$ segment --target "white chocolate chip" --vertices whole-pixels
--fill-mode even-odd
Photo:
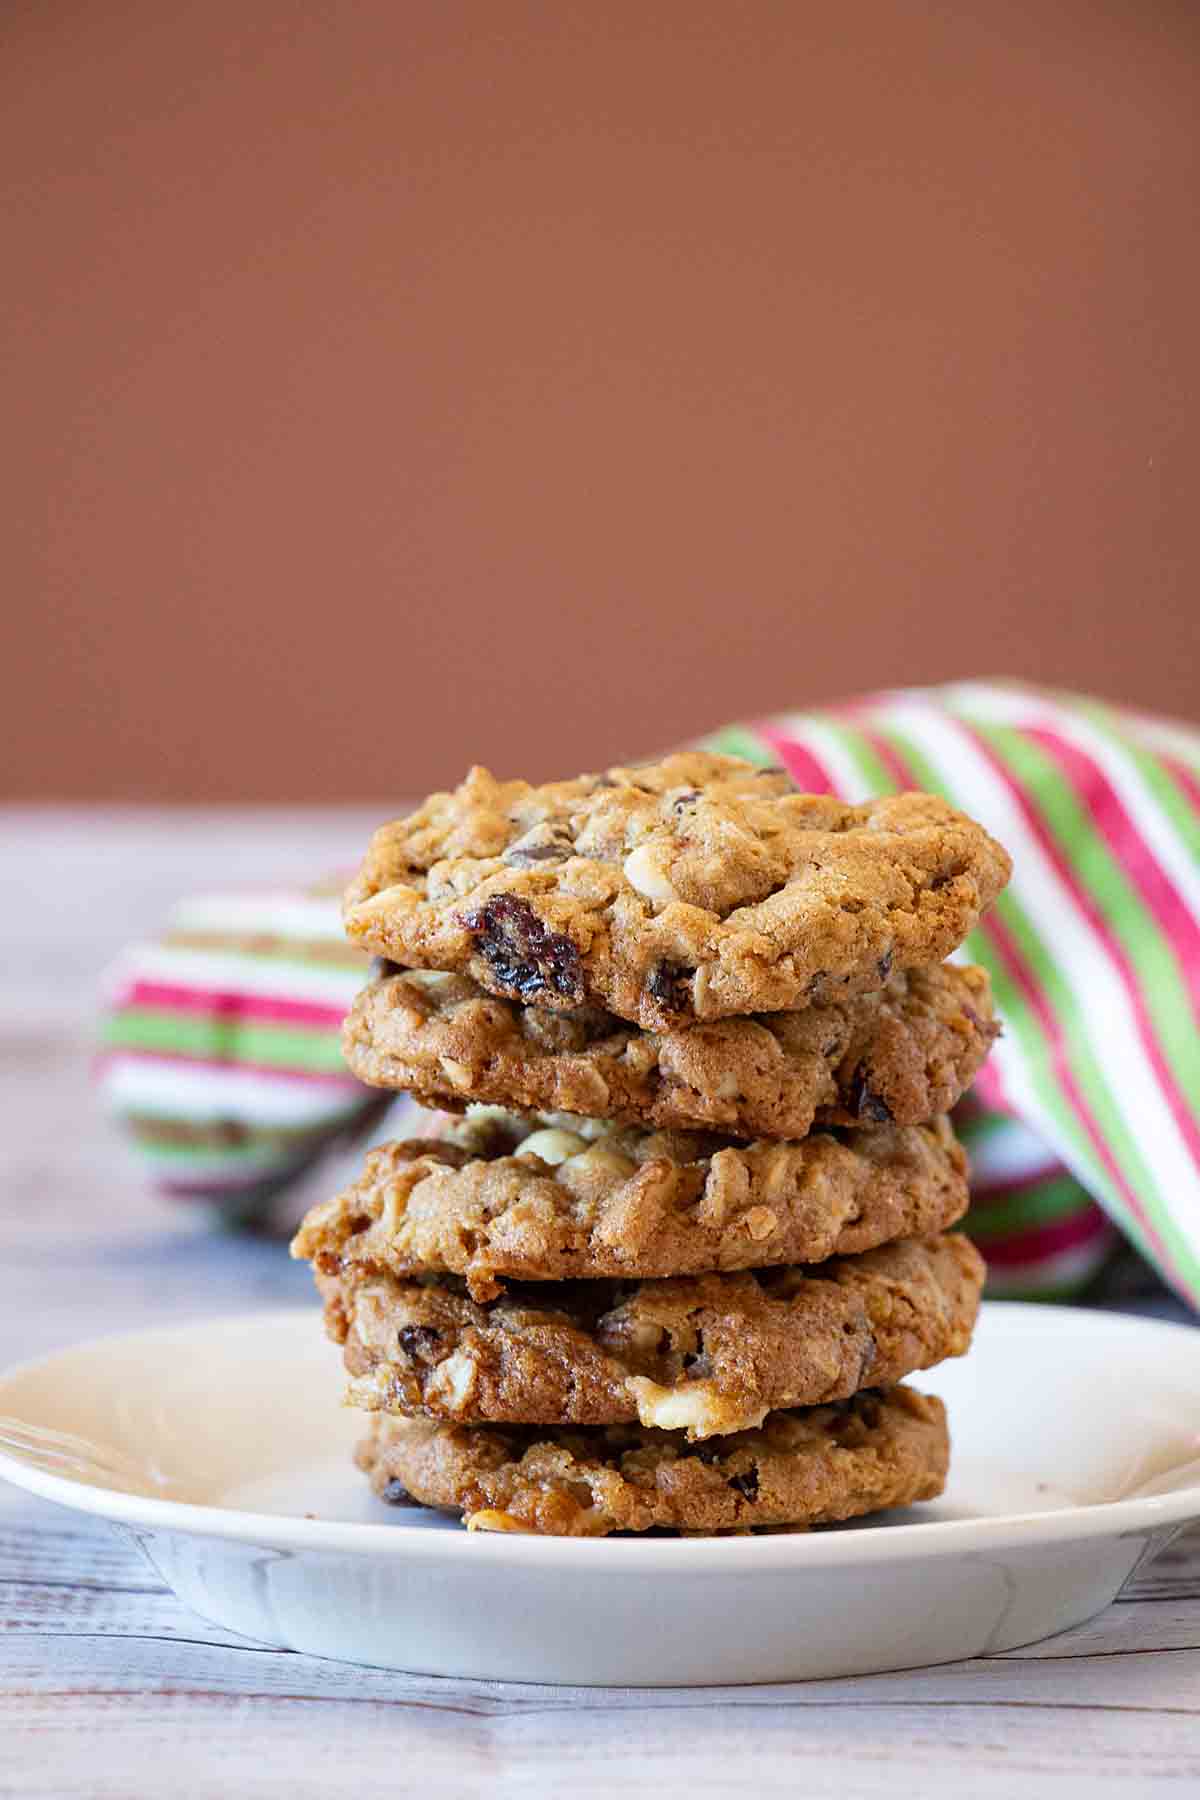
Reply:
[[[480,1531],[529,1534],[533,1533],[535,1528],[520,1521],[514,1515],[498,1509],[482,1509],[465,1517],[467,1531]]]
[[[556,1128],[549,1128],[534,1132],[519,1145],[516,1154],[522,1157],[527,1155],[536,1156],[549,1165],[556,1166],[586,1150],[585,1139],[574,1132]]]
[[[516,1130],[520,1128],[521,1122],[520,1116],[502,1107],[477,1103],[472,1103],[467,1107],[466,1120],[473,1124],[495,1124]]]
[[[650,845],[641,845],[633,850],[626,858],[623,865],[623,876],[636,891],[657,905],[665,905],[678,901],[679,896],[665,874],[658,856]]]
[[[449,1411],[459,1413],[466,1408],[474,1392],[477,1370],[474,1360],[464,1351],[460,1349],[454,1351],[438,1365],[427,1385],[427,1392]]]
[[[472,1084],[472,1073],[469,1067],[461,1062],[448,1057],[440,1057],[439,1061],[441,1069],[452,1086],[460,1090],[469,1090]]]
[[[635,1173],[637,1165],[629,1158],[614,1150],[605,1147],[601,1142],[572,1155],[564,1160],[562,1166],[565,1170],[591,1175],[607,1175],[625,1181]]]
[[[664,1387],[645,1377],[631,1377],[626,1384],[633,1396],[641,1425],[663,1429],[685,1429],[691,1441],[757,1427],[766,1416],[767,1408],[741,1413],[719,1397],[711,1383],[698,1382],[675,1388]]]
[[[597,1118],[577,1118],[569,1129],[573,1129],[588,1142],[600,1142],[622,1129],[620,1125],[610,1120]]]
[[[610,1121],[597,1118],[587,1118],[564,1112],[554,1112],[537,1115],[542,1125],[555,1128],[589,1141],[604,1137],[619,1128]]]

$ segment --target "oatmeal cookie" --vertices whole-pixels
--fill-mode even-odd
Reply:
[[[824,1261],[829,1256],[855,1254],[899,1237],[932,1235],[962,1217],[968,1202],[966,1158],[946,1117],[926,1125],[820,1129],[799,1142],[737,1141],[708,1132],[652,1132],[575,1118],[538,1119],[479,1108],[441,1139],[391,1142],[368,1153],[363,1173],[345,1192],[311,1209],[294,1240],[291,1251],[329,1274],[357,1264],[401,1277],[431,1272],[462,1275],[476,1300],[493,1299],[507,1279],[644,1278]]]
[[[769,1411],[829,1403],[867,1386],[888,1385],[968,1349],[985,1273],[982,1258],[966,1238],[954,1233],[937,1239],[903,1241],[848,1259],[835,1259],[812,1270],[789,1268],[634,1283],[589,1282],[518,1287],[485,1306],[471,1300],[453,1278],[423,1283],[352,1270],[341,1276],[319,1275],[330,1336],[344,1345],[349,1401],[369,1409],[473,1423],[617,1424],[634,1420],[701,1439],[759,1426]]]
[[[458,790],[433,795],[418,812],[378,829],[344,906],[349,938],[400,965],[468,974],[489,991],[556,1010],[594,1004],[653,1031],[684,1020],[784,1010],[882,986],[891,972],[942,961],[959,944],[1009,879],[1010,858],[980,826],[935,796],[913,792],[857,805],[793,792],[787,776],[729,757],[692,750],[651,764],[534,787],[474,768]]]
[[[748,1137],[803,1138],[814,1124],[921,1123],[951,1108],[971,1083],[999,1030],[985,970],[946,964],[894,974],[883,989],[794,1011],[687,1024],[649,1032],[596,1008],[555,1011],[493,996],[465,975],[419,971],[386,973],[363,989],[346,1021],[342,1044],[348,1066],[367,1085],[409,1091],[428,1105],[461,1112],[470,1100],[541,1112],[556,1111],[655,1127],[707,1128]]]
[[[469,1529],[596,1537],[619,1531],[673,1530],[714,1534],[765,1527],[819,1525],[934,1498],[943,1491],[950,1454],[945,1411],[940,1401],[905,1387],[864,1393],[832,1406],[771,1414],[760,1428],[691,1446],[681,1433],[634,1427],[575,1429],[468,1427],[380,1417],[355,1456],[377,1495],[395,1505],[418,1504],[462,1513]]]

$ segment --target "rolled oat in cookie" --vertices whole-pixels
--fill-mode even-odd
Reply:
[[[786,1010],[881,987],[891,973],[939,962],[958,946],[1009,879],[1010,859],[980,826],[935,796],[911,792],[858,805],[793,792],[787,777],[732,757],[687,751],[648,765],[534,787],[474,769],[455,792],[435,794],[415,814],[378,829],[344,906],[349,938],[400,965],[467,974],[490,992],[554,1010],[596,1005],[653,1031],[684,1020]]]
[[[944,1487],[950,1449],[942,1402],[905,1387],[863,1392],[835,1406],[771,1413],[760,1428],[690,1446],[683,1434],[634,1426],[582,1429],[470,1427],[379,1417],[355,1455],[377,1495],[394,1503],[424,1505],[462,1514],[469,1529],[591,1537],[663,1529],[707,1534],[786,1526],[816,1526],[937,1497]]]
[[[346,1061],[357,1076],[369,1085],[409,1091],[429,1105],[460,1113],[471,1100],[539,1112],[556,1111],[654,1127],[714,1129],[744,1137],[803,1138],[814,1124],[921,1123],[951,1109],[972,1081],[998,1032],[987,973],[979,968],[943,964],[896,974],[880,990],[792,1011],[679,1025],[648,1032],[597,1008],[557,1011],[494,996],[466,975],[422,971],[392,972],[365,986],[348,1016],[342,1037]]]
[[[507,1280],[552,1281],[577,1278],[644,1278],[824,1261],[829,1256],[853,1254],[901,1237],[930,1235],[955,1222],[967,1210],[967,1161],[947,1118],[925,1125],[819,1129],[800,1142],[740,1141],[712,1133],[643,1130],[561,1115],[542,1118],[475,1108],[442,1139],[393,1142],[369,1152],[359,1180],[306,1215],[291,1250],[328,1274],[356,1264],[400,1277],[431,1272],[462,1275],[476,1300],[492,1299]]]
[[[453,1277],[437,1282],[403,1281],[357,1268],[319,1277],[330,1335],[344,1345],[349,1402],[374,1410],[466,1422],[602,1425],[628,1422],[683,1431],[691,1441],[757,1427],[770,1411],[841,1400],[865,1386],[888,1385],[968,1349],[985,1272],[979,1253],[959,1234],[905,1241],[810,1269],[788,1268],[634,1283],[586,1282],[516,1287],[488,1305],[473,1302]]]

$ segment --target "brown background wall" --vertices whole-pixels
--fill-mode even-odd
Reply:
[[[1198,189],[1200,13],[1170,0],[811,4],[806,0],[345,0],[322,6],[277,0],[47,0],[4,8],[0,101],[5,273],[5,585],[17,642],[0,667],[8,791],[22,796],[384,798],[453,778],[475,756],[508,773],[562,771],[668,742],[724,719],[890,682],[1009,670],[1199,716]]]

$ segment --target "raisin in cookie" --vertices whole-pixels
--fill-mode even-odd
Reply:
[[[906,1387],[863,1393],[833,1406],[771,1414],[759,1428],[691,1447],[681,1433],[634,1427],[575,1429],[467,1427],[381,1417],[355,1455],[377,1495],[395,1505],[417,1504],[461,1513],[469,1529],[591,1537],[659,1529],[714,1533],[767,1527],[819,1525],[935,1498],[945,1487],[950,1442],[942,1402]]]
[[[916,1124],[950,1109],[970,1084],[998,1033],[986,971],[947,964],[894,974],[883,989],[794,1011],[684,1024],[659,1032],[645,1031],[597,1008],[556,1011],[493,996],[464,974],[395,971],[367,984],[346,1020],[342,1044],[348,1066],[366,1084],[411,1092],[428,1105],[459,1112],[472,1100],[543,1112],[557,1111],[656,1127],[708,1128],[748,1137],[803,1138],[815,1122]]]
[[[491,992],[559,1010],[592,1003],[652,1030],[680,1021],[799,1008],[835,995],[878,989],[892,971],[940,962],[957,946],[1009,879],[1010,859],[981,827],[937,797],[916,792],[858,805],[792,792],[787,777],[728,756],[686,751],[654,764],[535,787],[474,769],[457,791],[433,795],[417,813],[377,830],[344,909],[350,939],[399,964],[468,974]]]
[[[346,1191],[310,1210],[292,1244],[292,1255],[310,1259],[327,1274],[357,1263],[401,1277],[428,1272],[462,1275],[476,1300],[493,1298],[507,1279],[551,1281],[581,1277],[642,1278],[822,1261],[835,1254],[853,1254],[900,1237],[930,1235],[960,1218],[968,1203],[966,1156],[944,1116],[927,1125],[820,1129],[799,1142],[735,1141],[711,1133],[647,1131],[574,1118],[544,1121],[479,1108],[441,1139],[392,1142],[368,1153],[363,1173]]]
[[[932,1240],[908,1240],[811,1269],[789,1268],[635,1283],[589,1282],[522,1287],[485,1306],[471,1300],[452,1277],[432,1284],[350,1269],[341,1275],[318,1275],[330,1335],[344,1346],[349,1402],[371,1409],[464,1422],[602,1425],[636,1421],[701,1439],[759,1426],[769,1411],[841,1400],[867,1385],[888,1385],[967,1350],[978,1309],[985,1265],[968,1239],[954,1234]]]

